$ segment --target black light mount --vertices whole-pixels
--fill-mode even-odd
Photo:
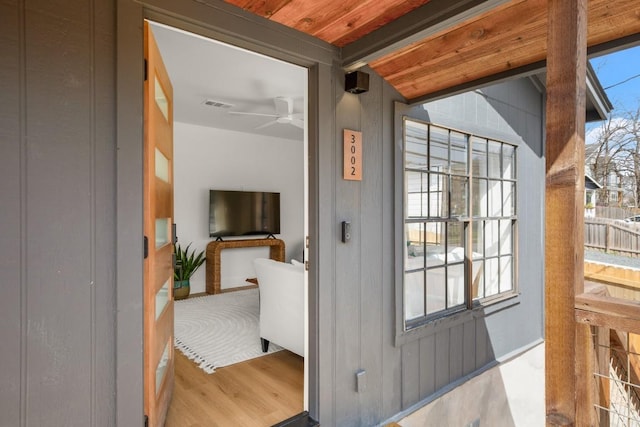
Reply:
[[[366,92],[369,90],[369,74],[361,71],[353,71],[345,75],[345,91],[355,94],[358,94]]]

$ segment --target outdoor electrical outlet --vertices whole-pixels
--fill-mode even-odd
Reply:
[[[362,370],[357,371],[356,374],[356,389],[358,393],[360,393],[366,391],[366,371],[361,369]]]

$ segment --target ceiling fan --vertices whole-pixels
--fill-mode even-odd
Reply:
[[[275,119],[255,128],[257,129],[262,129],[277,124],[287,124],[295,126],[299,128],[304,128],[304,122],[301,118],[301,114],[293,114],[293,102],[292,98],[286,97],[274,97],[275,114],[256,113],[250,112],[232,111],[228,111],[229,114],[246,115],[269,117],[271,117]]]

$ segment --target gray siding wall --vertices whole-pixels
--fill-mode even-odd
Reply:
[[[518,252],[520,296],[513,300],[441,321],[424,328],[414,337],[395,345],[396,309],[395,293],[394,178],[394,102],[403,100],[389,85],[370,70],[370,91],[356,96],[343,92],[343,76],[338,70],[335,76],[336,120],[334,141],[321,141],[320,171],[320,197],[327,212],[321,214],[320,237],[324,250],[320,255],[319,306],[320,385],[325,391],[320,400],[320,421],[326,425],[347,426],[364,426],[375,425],[421,402],[431,400],[449,386],[493,364],[496,360],[540,340],[543,334],[543,240],[544,166],[542,136],[542,96],[528,79],[513,81],[430,103],[426,109],[426,118],[435,123],[518,144],[518,223],[519,229]],[[363,182],[343,181],[342,176],[342,132],[344,128],[363,131]],[[340,222],[351,221],[352,240],[345,244],[340,242]],[[361,369],[366,371],[366,390],[357,393],[355,374]]]
[[[0,3],[0,213],[0,266],[3,293],[0,304],[0,426],[41,425],[112,425],[114,421],[114,379],[115,207],[115,144],[114,137],[115,103],[114,81],[115,37],[114,3],[110,0],[74,3],[71,7],[64,2],[8,0]]]
[[[126,285],[115,280],[116,255],[116,179],[136,174],[119,174],[116,159],[115,0],[60,2],[6,0],[0,3],[0,168],[1,174],[0,266],[4,292],[0,302],[0,358],[0,426],[39,425],[116,425],[116,371],[123,366],[135,371],[136,359],[116,361],[116,288]],[[356,96],[343,91],[344,74],[339,67],[318,60],[311,87],[318,101],[310,113],[317,119],[312,146],[311,184],[317,195],[311,217],[318,220],[312,228],[312,267],[311,350],[310,359],[313,390],[310,394],[312,414],[325,426],[373,426],[433,395],[445,386],[542,337],[542,264],[544,164],[542,159],[541,96],[524,80],[482,91],[486,96],[467,94],[434,103],[428,109],[432,121],[520,143],[518,154],[520,177],[518,204],[520,230],[519,259],[521,297],[516,305],[442,325],[400,346],[395,346],[394,185],[394,102],[403,99],[372,71],[369,92]],[[342,130],[346,128],[363,131],[363,181],[354,182],[342,180]],[[136,419],[139,400],[118,409],[117,420]],[[122,212],[117,227],[139,229],[142,219]],[[352,241],[340,243],[340,221],[352,221]],[[223,30],[256,37],[256,27],[249,19],[246,25]],[[355,375],[360,368],[366,371],[365,389],[357,394]],[[202,6],[185,0],[175,4],[195,10]],[[134,142],[122,140],[120,149],[135,148]],[[143,368],[130,380],[135,389]],[[126,386],[127,376],[121,377],[119,389]],[[137,189],[142,184],[133,179],[129,184]],[[142,323],[129,325],[138,331]]]

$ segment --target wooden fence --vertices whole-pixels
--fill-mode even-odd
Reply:
[[[628,224],[618,221],[601,218],[585,218],[585,231],[584,233],[585,247],[593,248],[611,252],[634,256],[640,256],[640,227],[634,224]]]
[[[595,206],[595,216],[599,218],[619,219],[623,219],[640,213],[640,209],[634,208],[607,207],[602,206]]]

